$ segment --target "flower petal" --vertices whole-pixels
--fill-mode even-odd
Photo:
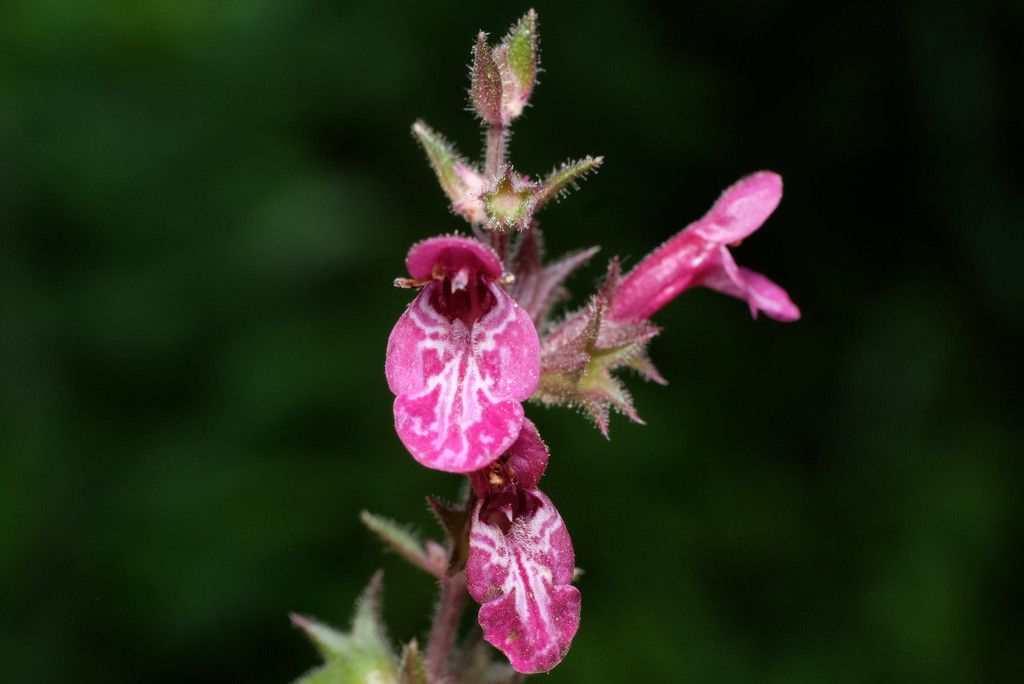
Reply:
[[[522,402],[531,395],[539,379],[539,338],[529,315],[495,282],[485,284],[496,302],[470,329],[459,319],[451,321],[432,306],[432,293],[442,285],[437,280],[427,285],[398,321],[389,338],[385,368],[389,387],[397,396],[394,406],[395,426],[400,439],[417,461],[428,467],[451,472],[470,472],[485,467],[507,450],[519,435],[523,420]]]
[[[699,284],[715,290],[747,301],[751,314],[755,319],[761,310],[771,318],[784,322],[791,322],[800,319],[800,309],[792,302],[786,291],[762,274],[758,273],[737,265],[731,254],[726,248],[722,247],[714,259],[710,261],[701,275]]]
[[[717,248],[716,244],[708,242],[687,228],[671,238],[647,256],[624,277],[613,296],[608,319],[620,321],[636,321],[648,318],[683,291],[694,285],[694,278],[707,260],[712,257]]]
[[[798,320],[801,316],[800,310],[792,301],[784,289],[762,274],[739,266],[739,271],[748,288],[748,301],[752,311],[759,309],[771,318],[784,322],[790,322]]]
[[[760,227],[781,201],[782,179],[775,173],[764,171],[747,176],[725,190],[707,214],[671,238],[647,256],[625,276],[614,295],[608,317],[612,320],[633,321],[648,318],[686,289],[701,284],[745,298],[746,294],[741,295],[710,284],[718,276],[729,276],[718,272],[722,264],[714,263],[725,246],[743,239]],[[769,312],[776,303],[767,300],[765,311]],[[736,285],[746,293],[745,286]]]
[[[536,427],[529,419],[524,419],[523,426],[518,438],[509,449],[507,467],[513,471],[519,482],[519,486],[528,489],[535,489],[544,473],[548,464],[549,456],[548,448],[542,440]]]
[[[708,213],[692,226],[691,230],[707,240],[721,244],[730,244],[746,238],[763,224],[779,204],[782,194],[782,178],[773,172],[761,171],[744,177],[725,190]]]
[[[455,272],[468,266],[472,271],[496,278],[502,275],[502,265],[500,259],[494,250],[475,239],[456,235],[446,235],[426,239],[413,245],[406,259],[406,265],[411,276],[417,279],[428,279],[432,277],[435,266],[439,265],[448,271]]]
[[[470,548],[466,571],[468,592],[481,604],[479,619],[486,640],[504,653],[519,673],[545,672],[557,665],[565,655],[578,628],[580,611],[580,593],[571,584],[574,566],[574,554],[570,538],[563,521],[551,501],[541,492],[520,490],[513,495],[490,497],[479,502],[474,510],[470,538]]]

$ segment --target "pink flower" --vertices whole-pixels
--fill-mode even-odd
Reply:
[[[775,173],[764,171],[745,177],[724,191],[708,213],[660,246],[632,269],[623,279],[614,296],[608,318],[615,321],[635,321],[648,318],[684,290],[701,285],[747,301],[753,316],[762,311],[771,318],[785,322],[797,320],[801,314],[784,290],[763,275],[738,266],[726,246],[737,244],[758,229],[776,208],[782,196],[782,178]]]
[[[579,626],[580,593],[573,585],[574,553],[566,526],[549,498],[535,487],[547,463],[547,450],[532,423],[526,420],[520,435],[507,454],[483,471],[472,476],[479,499],[473,511],[466,571],[467,589],[481,605],[478,618],[486,640],[504,653],[519,673],[546,672],[558,664],[567,652]]]
[[[539,375],[539,338],[530,317],[497,282],[502,274],[502,265],[495,251],[471,238],[443,235],[414,244],[405,262],[415,283],[426,285],[395,325],[388,342],[385,369],[389,387],[396,396],[394,406],[395,426],[399,437],[417,461],[430,468],[452,472],[471,472],[487,466],[513,445],[525,420],[521,403],[535,390]]]

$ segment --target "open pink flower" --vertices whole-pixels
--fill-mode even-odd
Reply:
[[[762,311],[771,318],[787,322],[800,318],[800,312],[784,290],[763,275],[738,266],[726,246],[737,244],[758,229],[776,208],[782,196],[782,178],[775,173],[764,171],[745,177],[724,191],[707,214],[670,239],[646,257],[624,277],[613,298],[608,318],[614,321],[634,321],[648,318],[686,289],[702,285],[747,301],[753,316]]]
[[[474,239],[452,235],[426,239],[412,247],[405,263],[413,280],[425,286],[396,324],[388,341],[385,369],[389,388],[397,395],[394,405],[395,426],[400,439],[417,461],[430,468],[452,472],[471,472],[485,467],[505,452],[518,436],[523,422],[522,402],[535,390],[539,375],[539,338],[530,317],[497,282],[503,270],[496,252]]]
[[[486,640],[504,653],[518,672],[528,673],[549,671],[562,660],[579,626],[580,594],[571,584],[574,570],[574,553],[568,532],[554,505],[536,486],[547,465],[548,452],[533,423],[526,419],[520,435],[507,453],[488,467],[472,475],[473,486],[479,498],[473,513],[466,571],[468,591],[481,605],[478,618]]]
[[[550,500],[540,490],[517,490],[480,500],[474,511],[467,568],[467,586],[471,595],[480,603],[479,620],[486,640],[504,653],[519,673],[545,672],[557,665],[565,655],[579,626],[580,592],[571,584],[574,568],[574,553],[566,526]]]

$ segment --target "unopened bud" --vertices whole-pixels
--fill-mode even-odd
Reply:
[[[536,81],[538,61],[537,38],[537,16],[535,11],[531,9],[510,29],[499,46],[494,49],[494,58],[503,77],[503,111],[507,123],[520,115],[529,99]]]
[[[502,113],[502,81],[501,74],[486,42],[487,34],[481,31],[478,35],[474,50],[474,60],[472,70],[471,96],[475,110],[480,118],[486,123],[492,126],[503,126]]]

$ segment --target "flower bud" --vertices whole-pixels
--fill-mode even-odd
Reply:
[[[481,31],[478,35],[474,50],[474,58],[471,75],[471,96],[475,111],[482,121],[492,126],[503,126],[502,107],[503,90],[502,85],[502,77],[498,67],[486,42],[487,33]]]
[[[499,46],[494,49],[493,57],[502,75],[503,91],[502,106],[506,125],[520,115],[528,101],[535,84],[538,62],[537,35],[537,13],[531,9],[510,29]]]

